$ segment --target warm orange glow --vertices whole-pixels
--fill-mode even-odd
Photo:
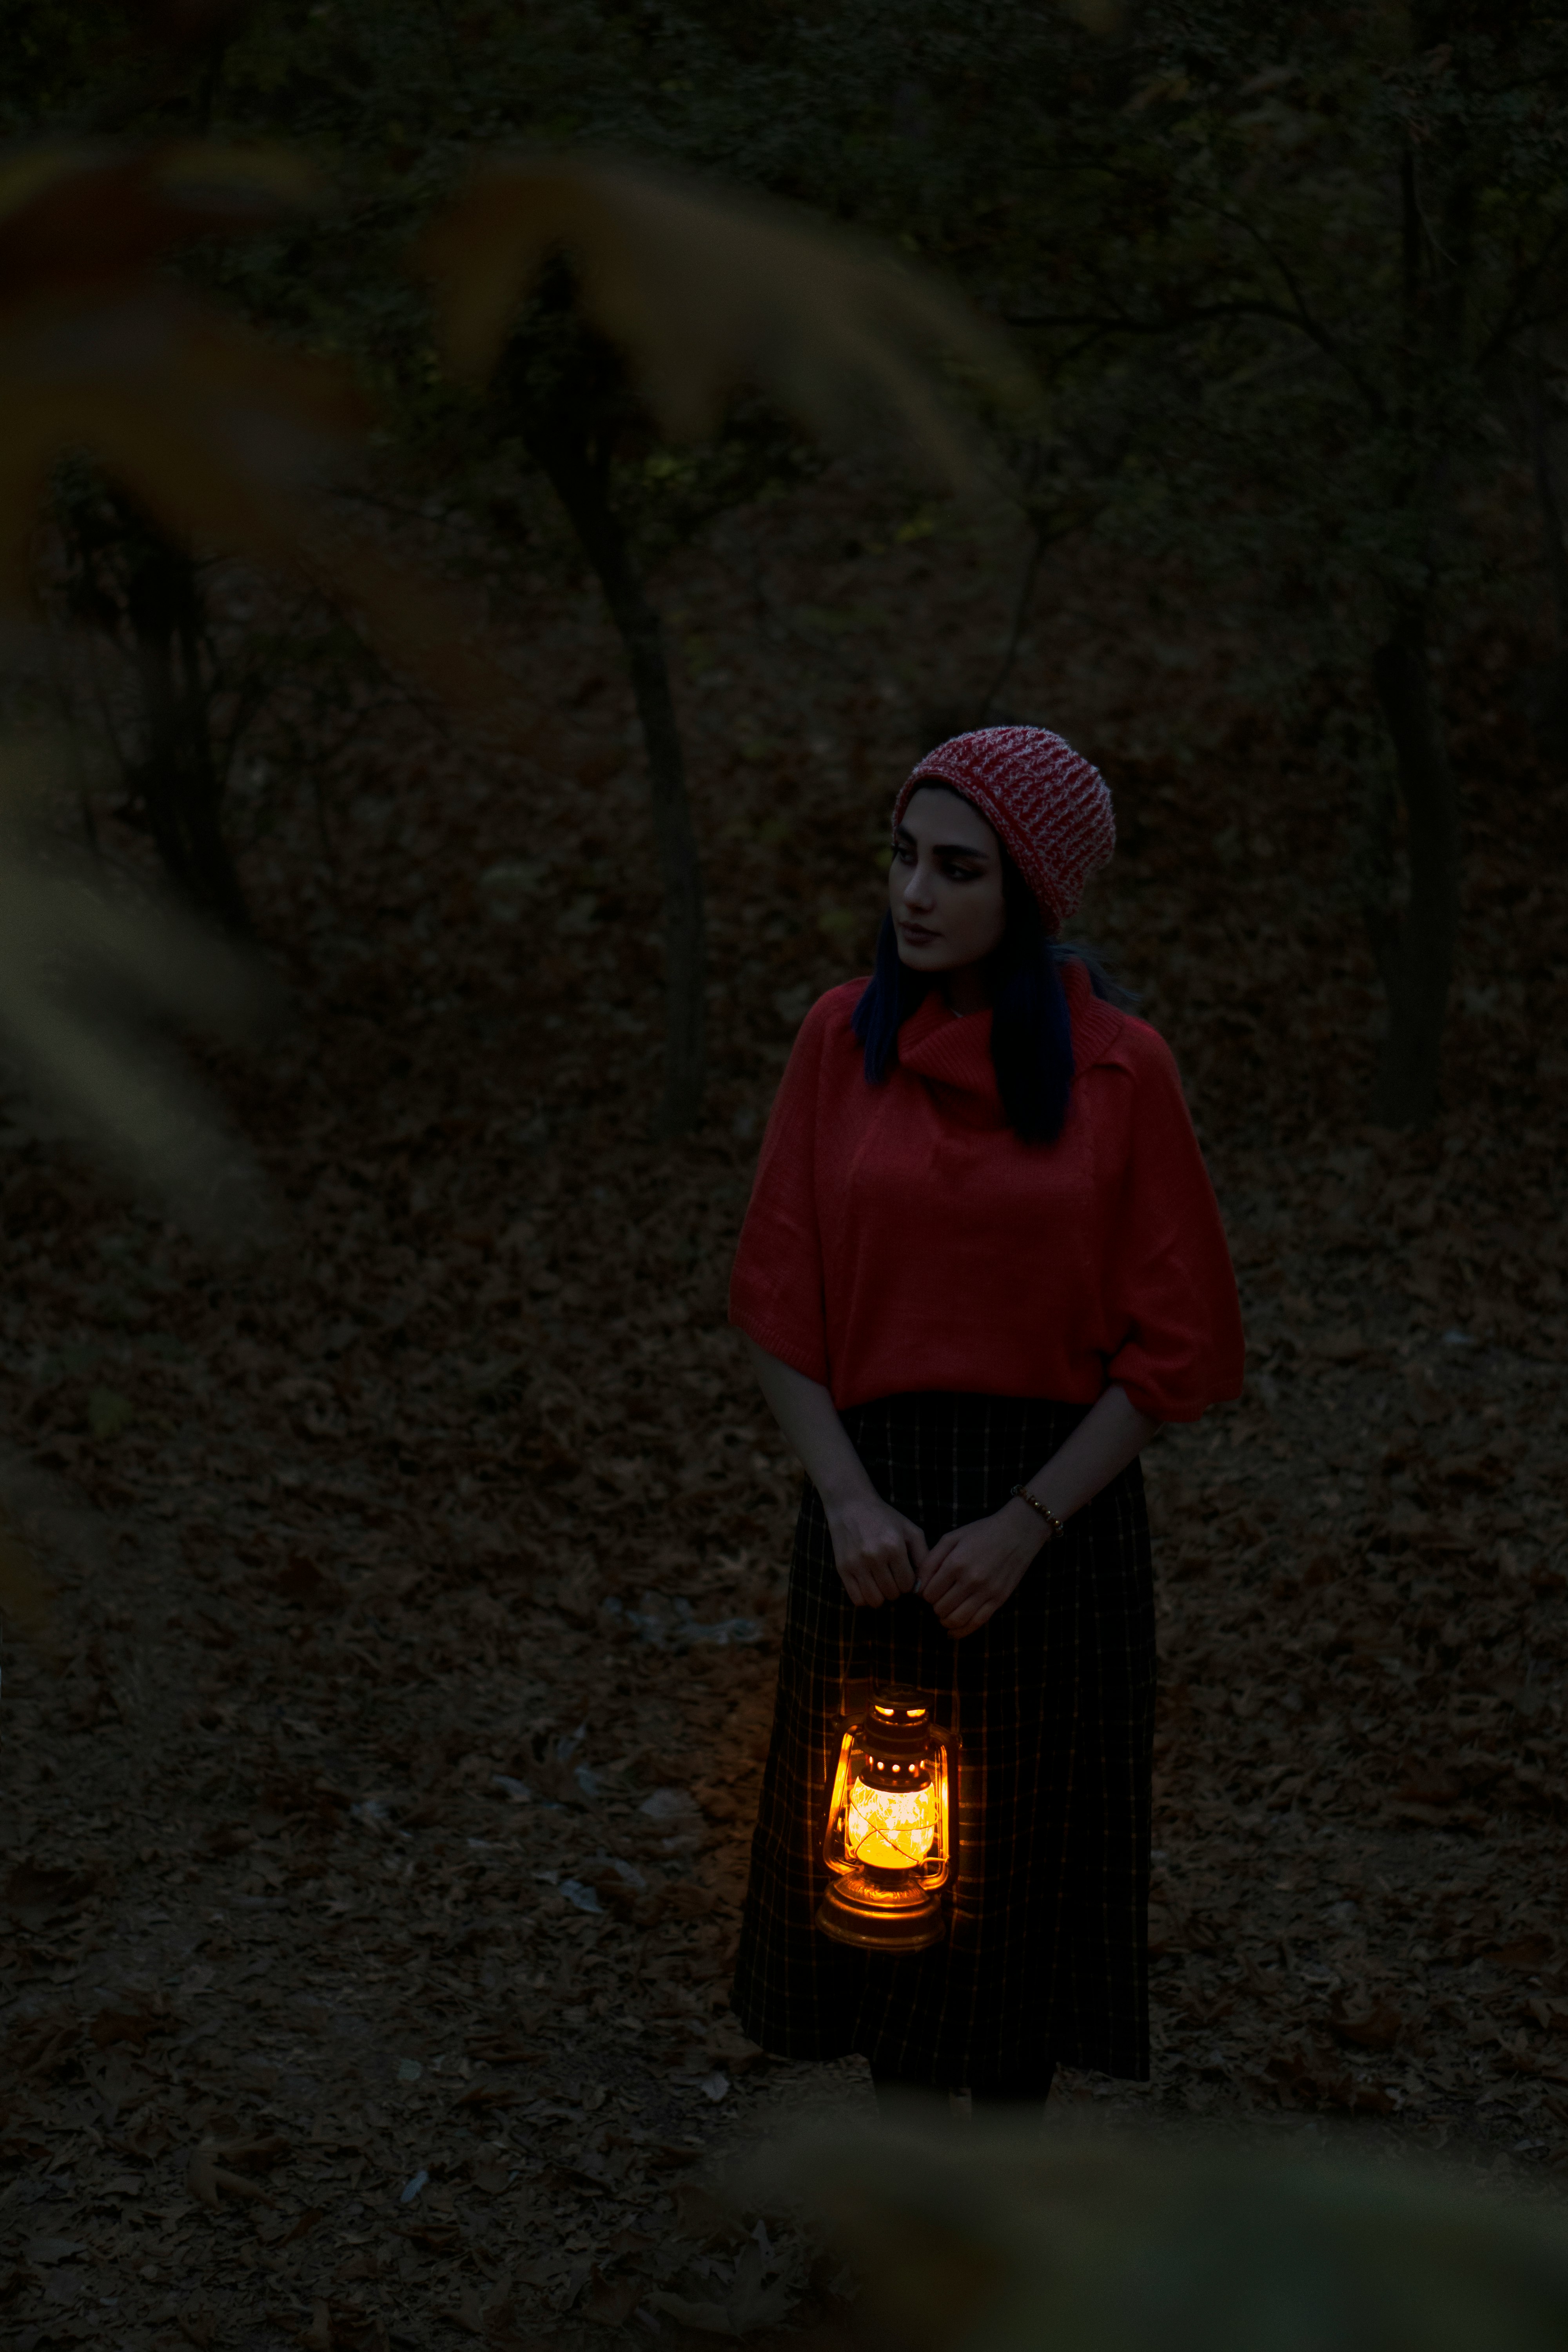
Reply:
[[[935,1839],[939,1815],[938,1790],[929,1780],[924,1786],[886,1790],[858,1779],[849,1796],[844,1832],[845,1851],[850,1859],[870,1868],[902,1869],[923,1864]]]
[[[831,1881],[817,1912],[817,1925],[834,1939],[864,1949],[912,1953],[938,1940],[945,1931],[938,1892],[952,1875],[952,1763],[949,1733],[931,1724],[928,1704],[913,1694],[888,1691],[875,1696],[867,1719],[847,1723],[841,1737],[822,1853]]]

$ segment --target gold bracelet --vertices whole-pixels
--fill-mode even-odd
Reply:
[[[1011,1498],[1021,1498],[1048,1522],[1052,1533],[1049,1541],[1065,1537],[1065,1527],[1058,1517],[1024,1485],[1016,1485],[1011,1491]]]

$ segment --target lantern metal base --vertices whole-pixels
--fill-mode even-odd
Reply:
[[[848,1879],[835,1879],[817,1910],[816,1924],[829,1938],[857,1948],[892,1954],[912,1953],[938,1943],[945,1933],[945,1923],[938,1898],[922,1889],[914,1891],[910,1896],[890,1902],[886,1895],[868,1898]]]

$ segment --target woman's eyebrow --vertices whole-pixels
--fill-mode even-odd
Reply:
[[[989,854],[985,848],[968,845],[938,843],[931,845],[933,855],[944,856],[962,856],[985,861]],[[908,827],[900,824],[894,829],[897,839],[918,843],[918,837],[911,833]]]

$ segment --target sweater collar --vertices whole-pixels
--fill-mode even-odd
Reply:
[[[933,987],[900,1030],[898,1052],[900,1066],[921,1077],[973,1098],[973,1109],[1000,1123],[1002,1116],[991,1052],[992,1013],[988,1010],[960,1018],[950,1010],[940,987]],[[1095,996],[1085,965],[1070,956],[1058,967],[1069,1013],[1076,1075],[1107,1055],[1120,1035],[1121,1018],[1112,1007]]]

